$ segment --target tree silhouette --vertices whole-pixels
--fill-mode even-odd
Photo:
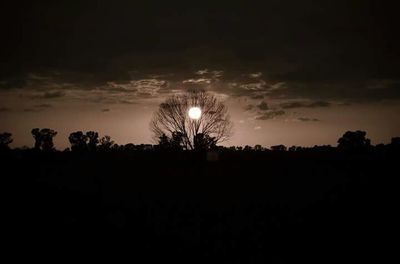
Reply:
[[[367,132],[358,130],[356,131],[347,131],[342,137],[338,139],[338,148],[343,148],[352,149],[357,148],[370,146],[370,139],[366,139],[366,133]]]
[[[99,142],[99,137],[98,132],[90,131],[89,130],[86,134],[86,136],[88,139],[88,149],[91,151],[95,151]]]
[[[232,126],[227,108],[222,102],[218,101],[216,97],[204,91],[189,91],[182,94],[169,97],[164,102],[160,104],[158,111],[154,115],[150,125],[152,131],[156,140],[165,135],[171,140],[173,137],[173,133],[179,133],[182,137],[182,144],[185,149],[194,149],[204,143],[209,143],[205,148],[208,148],[215,144],[225,141],[231,136]],[[189,118],[188,112],[191,107],[200,107],[202,114],[198,120]],[[201,136],[202,144],[195,144],[195,137],[198,142]]]
[[[35,140],[35,143],[34,148],[40,150],[49,151],[54,149],[54,147],[53,138],[57,135],[57,131],[47,128],[41,129],[37,128],[33,128],[31,132]]]
[[[202,134],[204,133],[200,133],[194,136],[194,148],[196,149],[200,149],[204,150],[205,149],[214,148],[216,145],[215,138],[208,135]]]
[[[4,133],[0,133],[0,149],[8,149],[9,147],[8,145],[13,142],[12,135],[11,133],[5,132]]]
[[[391,145],[396,147],[400,147],[400,137],[393,137],[391,140]]]
[[[271,150],[274,151],[286,151],[287,149],[288,148],[284,145],[280,144],[280,145],[271,146]]]
[[[71,133],[68,138],[71,145],[72,152],[73,151],[84,151],[87,149],[87,145],[88,137],[81,131],[77,131],[72,133]]]
[[[169,138],[164,134],[162,134],[159,138],[159,142],[157,148],[158,149],[163,149],[161,150],[169,149],[178,150],[182,150],[183,148],[183,137],[181,133],[179,132],[173,132],[171,138]]]
[[[103,150],[106,150],[111,149],[112,146],[113,148],[114,142],[115,141],[111,140],[111,137],[107,135],[106,135],[102,137],[99,142],[100,142],[99,148]]]

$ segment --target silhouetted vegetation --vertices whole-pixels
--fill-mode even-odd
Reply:
[[[39,129],[40,128],[35,128],[33,129],[32,129],[31,133],[35,140],[35,144],[34,148],[38,150],[49,151],[54,150],[54,146],[53,139],[57,134],[57,132],[51,129],[47,128]]]
[[[338,147],[341,148],[352,149],[356,149],[368,147],[371,145],[370,140],[371,139],[366,138],[366,133],[365,131],[361,131],[357,130],[359,131],[347,131],[338,141]]]
[[[182,135],[177,133],[171,138],[160,136],[159,145],[136,144],[116,145],[109,136],[100,137],[97,132],[73,132],[69,137],[72,151],[54,151],[52,140],[57,133],[50,129],[32,129],[35,144],[33,149],[9,149],[1,154],[2,177],[10,209],[6,218],[14,236],[40,237],[55,245],[69,237],[76,243],[96,245],[122,243],[144,257],[158,259],[174,255],[186,259],[211,257],[221,262],[251,262],[252,258],[285,262],[292,262],[302,257],[329,255],[332,262],[341,261],[344,253],[338,253],[326,245],[335,241],[354,252],[354,244],[364,249],[370,247],[373,242],[382,240],[381,234],[391,231],[397,190],[394,180],[400,158],[399,138],[393,138],[391,144],[374,146],[370,144],[365,132],[346,132],[339,140],[339,147],[326,146],[304,147],[292,146],[287,150],[282,144],[269,149],[260,145],[240,147],[210,146],[208,137],[200,137],[194,151],[185,150],[182,145]],[[11,143],[11,134],[3,133],[0,137],[2,146]],[[80,241],[83,235],[90,238]],[[349,151],[352,147],[358,151]]]
[[[166,143],[166,136],[169,141],[177,141],[173,137],[178,135],[181,139],[180,145],[185,149],[197,149],[195,148],[208,149],[213,147],[218,143],[224,142],[231,136],[232,124],[226,106],[213,95],[204,91],[190,91],[183,94],[173,96],[165,100],[165,102],[161,103],[158,110],[154,115],[150,125],[150,127],[156,139],[163,139],[162,144]],[[199,107],[201,110],[201,116],[197,119],[193,119],[188,116],[188,112],[191,107]]]
[[[5,150],[9,148],[9,144],[11,144],[13,142],[12,135],[11,133],[5,132],[4,133],[0,133],[0,150]]]

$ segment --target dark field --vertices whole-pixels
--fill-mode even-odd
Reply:
[[[333,148],[296,151],[234,151],[222,148],[212,154],[214,161],[207,160],[207,153],[199,151],[113,150],[90,153],[58,152],[43,152],[32,150],[11,150],[3,153],[1,160],[5,226],[7,246],[17,250],[16,256],[27,254],[46,256],[56,252],[60,256],[72,256],[79,251],[95,254],[90,258],[101,258],[112,253],[113,259],[124,256],[132,261],[144,257],[150,262],[167,260],[193,262],[251,263],[255,262],[290,263],[301,261],[314,261],[324,263],[358,262],[371,259],[380,260],[389,256],[391,241],[398,205],[396,201],[398,185],[394,181],[398,177],[399,149],[386,147],[349,151]]]

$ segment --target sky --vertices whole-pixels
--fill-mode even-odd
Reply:
[[[2,34],[0,45],[0,132],[12,132],[14,140],[12,146],[33,146],[31,129],[48,127],[58,131],[55,141],[56,147],[61,149],[69,146],[68,134],[75,131],[97,131],[102,135],[110,135],[118,144],[135,143],[153,143],[149,123],[159,104],[169,96],[190,89],[203,89],[212,93],[227,105],[234,127],[232,139],[223,145],[262,145],[266,147],[279,144],[307,146],[331,144],[336,145],[337,139],[348,130],[365,130],[373,144],[388,143],[392,137],[400,136],[400,66],[400,42],[397,25],[398,7],[396,1],[347,0],[323,1],[266,0],[262,1],[82,1],[60,0],[56,1],[9,1],[0,4],[0,27]]]

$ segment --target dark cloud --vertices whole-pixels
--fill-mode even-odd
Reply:
[[[248,104],[250,105],[246,105],[244,108],[244,110],[249,111],[253,110],[255,107],[254,105]]]
[[[119,103],[124,104],[137,104],[137,102],[123,99],[119,101]]]
[[[110,109],[107,108],[105,109],[100,110],[103,112],[110,112]]]
[[[0,112],[7,112],[11,111],[11,109],[7,107],[0,107]]]
[[[260,113],[260,115],[256,116],[256,120],[265,120],[274,119],[274,118],[285,114],[285,111],[281,110],[271,110],[264,112]]]
[[[256,99],[254,100],[260,99],[264,99],[265,96],[261,94],[254,94],[249,97],[252,99]]]
[[[261,102],[261,103],[256,106],[261,110],[268,110],[269,108],[268,104],[264,101]]]
[[[3,52],[0,64],[0,90],[13,88],[34,89],[49,93],[46,98],[61,97],[49,94],[55,89],[65,91],[78,89],[91,90],[103,89],[111,94],[132,93],[138,98],[153,98],[184,85],[218,86],[209,88],[234,96],[244,96],[254,99],[271,98],[325,100],[375,101],[385,99],[400,99],[399,78],[400,43],[397,25],[398,1],[350,1],[346,0],[328,1],[291,1],[287,0],[243,1],[202,1],[202,3],[173,1],[133,1],[123,0],[113,3],[103,0],[93,2],[59,0],[56,4],[43,1],[8,1],[2,7],[6,12],[0,19],[0,28],[7,41],[0,42],[0,48]],[[378,84],[369,85],[370,80]]]
[[[37,112],[41,112],[42,110],[43,109],[33,108],[26,108],[22,110],[25,112],[30,112],[34,113]]]
[[[46,92],[40,97],[46,99],[51,99],[63,97],[66,95],[65,92],[61,91],[48,91],[50,92]]]
[[[54,106],[50,104],[39,104],[34,106],[37,108],[51,108]]]
[[[312,108],[323,107],[327,107],[331,106],[331,103],[329,102],[323,101],[305,102],[296,101],[294,102],[289,102],[281,104],[281,107],[285,109],[302,108]]]
[[[321,120],[314,118],[300,117],[296,119],[299,121],[304,122],[317,122]]]

